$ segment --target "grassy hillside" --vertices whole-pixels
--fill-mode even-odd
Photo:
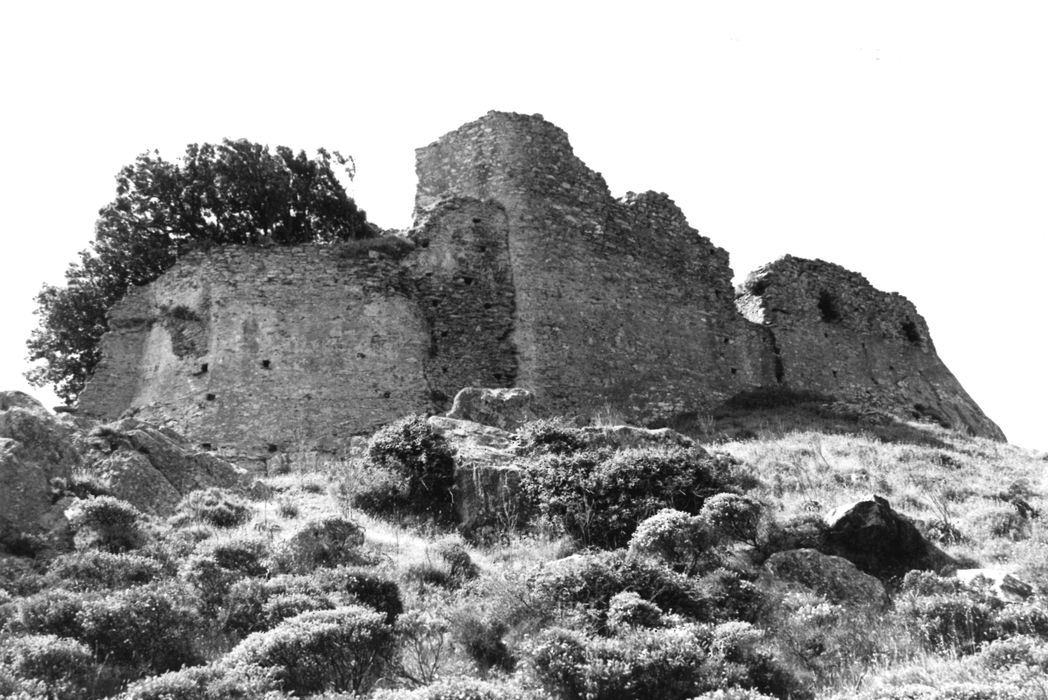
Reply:
[[[522,504],[513,530],[493,524],[462,537],[451,517],[439,435],[413,442],[416,432],[376,441],[369,456],[266,476],[272,495],[257,502],[216,490],[191,494],[169,520],[151,519],[85,488],[72,518],[73,540],[66,551],[25,546],[0,566],[0,697],[232,698],[236,697],[511,698],[1048,698],[1048,462],[1041,453],[814,401],[736,406],[687,427],[704,449],[658,444],[617,449],[594,442],[566,423],[540,423],[517,432]],[[838,591],[787,583],[768,574],[767,561],[774,553],[817,542],[822,514],[876,492],[965,568],[997,567],[1030,587],[1020,595],[1000,594],[984,579],[965,585],[952,575],[914,574]],[[883,584],[889,601],[861,594]]]

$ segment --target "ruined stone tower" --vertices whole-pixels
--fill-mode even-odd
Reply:
[[[727,253],[693,230],[668,196],[651,192],[612,199],[604,180],[574,156],[565,132],[537,116],[493,112],[418,150],[415,226],[397,237],[337,245],[284,248],[232,247],[188,255],[152,284],[134,290],[112,309],[100,365],[78,401],[83,412],[110,419],[130,410],[171,425],[209,448],[256,455],[289,450],[340,450],[352,437],[407,413],[442,409],[462,386],[526,386],[553,413],[588,414],[609,408],[643,424],[709,411],[738,392],[772,386],[808,389],[909,415],[920,414],[977,435],[1003,437],[938,359],[922,318],[903,296],[876,291],[861,276],[831,264],[787,257],[753,273],[736,300]]]

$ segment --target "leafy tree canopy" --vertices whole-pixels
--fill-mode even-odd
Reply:
[[[370,237],[374,230],[338,181],[335,170],[340,167],[353,177],[353,160],[321,149],[314,158],[281,146],[271,152],[269,147],[243,140],[225,140],[220,144],[189,145],[178,162],[165,161],[157,152],[144,153],[118,173],[115,199],[100,210],[93,242],[66,271],[66,287],[45,285],[36,297],[39,323],[28,341],[29,360],[39,363],[25,375],[36,387],[51,383],[65,401],[72,403],[100,359],[99,341],[106,328],[106,312],[133,286],[148,283],[170,268],[179,256],[192,249],[227,244],[270,244],[291,245],[309,242],[330,242]]]

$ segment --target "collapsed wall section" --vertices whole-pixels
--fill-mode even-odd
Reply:
[[[82,412],[104,418],[116,418],[128,408],[144,418],[174,427],[210,450],[227,448],[248,455],[304,449],[337,450],[347,445],[351,436],[429,406],[425,370],[431,334],[395,259],[361,245],[275,247],[270,248],[226,247],[188,256],[152,284],[133,290],[110,311],[111,330],[103,339],[103,360],[78,400]]]
[[[427,210],[410,235],[417,249],[404,261],[415,289],[415,298],[429,326],[430,342],[424,365],[431,400],[436,410],[448,410],[456,393],[465,386],[512,387],[517,379],[517,358],[512,339],[515,298],[509,251],[507,216],[502,206],[465,197],[443,201]]]
[[[649,193],[613,200],[603,179],[575,156],[564,132],[540,117],[493,112],[418,151],[416,217],[441,200],[464,197],[495,203],[505,210],[509,236],[509,254],[515,297],[513,340],[518,355],[518,385],[533,390],[552,412],[591,414],[607,408],[634,421],[657,422],[706,409],[742,388],[764,384],[774,372],[764,358],[762,333],[744,322],[735,310],[727,254],[689,226],[681,212],[666,195]]]
[[[775,338],[784,383],[790,387],[809,390],[919,418],[927,418],[974,435],[1005,439],[999,428],[987,418],[938,357],[925,322],[912,303],[899,294],[878,291],[862,275],[828,262],[786,256],[749,274],[736,304],[746,318],[767,328]]]

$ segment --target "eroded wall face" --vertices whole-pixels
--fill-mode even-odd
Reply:
[[[727,254],[690,228],[678,208],[665,196],[651,193],[612,200],[603,179],[575,158],[562,130],[534,117],[495,114],[460,129],[418,152],[418,213],[445,197],[467,197],[499,203],[506,211],[509,230],[509,252],[515,292],[514,342],[519,357],[518,385],[534,390],[552,411],[588,414],[608,409],[634,420],[650,422],[707,409],[742,388],[765,384],[771,371],[761,352],[761,331],[749,327],[734,308]]]
[[[515,296],[509,251],[507,215],[500,205],[468,199],[445,200],[419,222],[411,236],[417,248],[404,262],[416,290],[415,297],[429,328],[430,342],[424,365],[431,400],[436,410],[448,410],[457,391],[467,386],[510,387],[517,381],[517,357],[513,339]]]
[[[349,437],[429,406],[424,373],[431,333],[396,262],[353,255],[350,248],[305,246],[293,248],[221,248],[202,256],[190,256],[154,283],[131,294],[111,314],[114,331],[105,337],[105,359],[79,400],[86,413],[113,418],[129,407],[144,417],[168,424],[213,449],[228,447],[247,454],[304,449],[336,450],[348,444]]]
[[[925,321],[910,302],[900,295],[878,291],[863,276],[827,262],[786,257],[752,273],[744,285],[745,293],[739,300],[739,308],[754,322],[763,324],[774,336],[779,351],[785,384],[915,417],[934,419],[945,425],[982,436],[1003,439],[1003,433],[982,412],[936,355]]]

